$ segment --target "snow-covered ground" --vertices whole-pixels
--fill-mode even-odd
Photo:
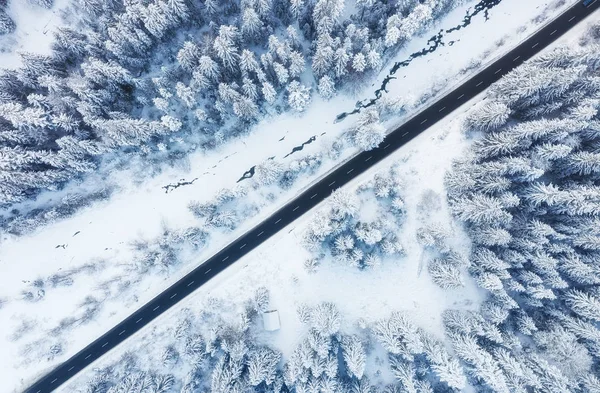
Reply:
[[[186,207],[191,200],[208,201],[222,188],[232,186],[245,170],[271,156],[279,159],[315,134],[318,140],[285,160],[295,159],[322,149],[352,124],[352,117],[340,123],[332,122],[338,113],[352,109],[355,99],[342,95],[326,103],[316,98],[301,118],[287,114],[265,120],[255,126],[249,136],[229,144],[214,153],[191,155],[188,167],[167,169],[157,176],[121,190],[109,200],[87,208],[72,218],[49,225],[30,235],[16,238],[4,237],[0,254],[0,275],[2,279],[0,318],[0,335],[3,349],[0,360],[7,391],[17,390],[53,365],[67,358],[195,266],[203,259],[267,215],[339,162],[327,161],[315,175],[301,179],[296,186],[232,233],[213,235],[209,247],[185,261],[176,272],[148,277],[136,284],[134,296],[107,301],[101,313],[93,322],[78,326],[70,333],[67,341],[59,342],[63,351],[48,361],[28,362],[14,360],[29,358],[22,351],[53,344],[47,332],[65,318],[71,316],[86,296],[103,290],[97,284],[123,272],[123,266],[132,258],[131,242],[141,238],[152,239],[160,234],[164,225],[173,228],[183,228],[194,224],[195,220]],[[417,59],[396,74],[397,79],[388,85],[389,95],[420,97],[434,87],[449,87],[460,79],[461,70],[470,68],[474,59],[487,61],[507,50],[534,30],[543,20],[531,24],[531,19],[546,12],[546,7],[553,2],[538,0],[523,3],[516,0],[506,0],[490,11],[488,22],[480,15],[466,28],[448,35],[447,40],[455,41],[454,45],[442,47],[432,54]],[[88,263],[97,263],[98,268],[85,270],[75,276],[71,285],[48,290],[39,302],[23,303],[21,291],[31,290],[33,280],[77,268]],[[440,152],[419,148],[414,157],[438,166],[441,175],[452,158],[449,153],[458,153],[462,139],[453,135],[436,144]],[[415,39],[396,56],[400,62],[410,54],[426,46],[427,39],[441,28],[449,28],[459,24],[470,3],[454,11],[421,38]],[[346,282],[358,287],[358,274],[371,274],[376,278],[415,273],[410,254],[405,263],[368,273],[344,272]],[[290,275],[274,251],[264,267],[249,270],[256,279],[273,270],[257,274],[262,269],[281,269],[279,274]],[[436,292],[427,278],[406,287],[412,290],[397,306],[410,307],[414,295],[428,288]],[[445,129],[436,127],[421,136],[398,154],[430,140]],[[141,171],[113,173],[115,182],[121,185],[131,184]],[[419,170],[416,160],[412,166],[416,183],[419,176],[428,181],[427,187],[434,188],[433,175]],[[193,183],[168,193],[160,187],[182,180],[199,179]],[[341,287],[316,296],[338,300],[347,295]],[[297,286],[273,293],[274,303],[283,310],[286,306],[276,300]],[[319,279],[303,280],[307,292],[318,287]],[[292,247],[299,232],[293,231],[286,242]],[[387,306],[372,307],[373,319]],[[376,87],[389,71],[385,70],[373,82]],[[340,159],[349,158],[355,151],[347,148]],[[566,3],[547,14],[556,14],[571,3]],[[371,97],[371,89],[358,95],[361,99]],[[235,287],[228,284],[218,291],[234,291]],[[415,309],[426,310],[431,305],[423,300],[424,304]],[[343,273],[322,271],[319,277],[336,274]],[[242,269],[241,261],[231,272]],[[237,286],[242,279],[229,280]],[[220,283],[222,279],[216,279],[210,288]],[[429,327],[433,329],[438,322],[433,320]],[[497,41],[505,41],[501,47],[496,46]],[[418,198],[420,190],[416,190],[413,198]],[[415,229],[407,222],[407,231]],[[397,269],[384,274],[385,269]],[[428,317],[422,314],[421,323]],[[433,295],[433,304],[439,300]]]
[[[280,232],[139,332],[129,340],[90,366],[89,370],[105,367],[117,361],[127,352],[136,353],[141,361],[151,369],[161,370],[156,361],[173,336],[171,332],[188,310],[197,313],[209,306],[209,297],[240,304],[262,286],[270,291],[270,306],[280,312],[281,330],[267,336],[268,343],[282,352],[284,359],[288,357],[301,340],[304,327],[297,316],[296,309],[300,304],[316,305],[324,300],[337,305],[343,318],[342,331],[349,332],[355,322],[367,325],[389,316],[392,311],[401,310],[406,312],[414,323],[443,340],[442,311],[448,308],[476,310],[481,299],[480,291],[469,278],[463,289],[444,291],[432,282],[426,270],[421,267],[423,249],[416,240],[416,233],[427,214],[427,220],[448,226],[454,234],[453,245],[457,251],[468,251],[469,241],[458,227],[454,227],[445,202],[443,180],[444,174],[453,160],[459,157],[469,143],[461,129],[463,114],[457,113],[423,133],[370,171],[356,178],[343,189],[351,192],[372,179],[376,173],[385,172],[396,162],[399,167],[399,174],[405,186],[406,219],[398,235],[405,247],[406,256],[388,258],[379,266],[364,270],[338,264],[330,260],[319,266],[316,272],[310,273],[304,267],[304,261],[313,256],[300,244],[314,213],[327,206],[327,200]],[[92,374],[84,371],[58,390],[66,392],[76,391],[89,381]],[[425,194],[434,192],[440,196],[441,208],[431,211],[423,211],[422,201]],[[187,372],[186,366],[168,370],[180,378]],[[372,201],[365,200],[360,213],[368,216]],[[463,110],[471,105],[465,104]]]
[[[22,65],[18,52],[29,52],[39,54],[50,54],[50,48],[53,40],[53,36],[52,32],[61,25],[61,12],[67,8],[70,4],[72,0],[55,0],[51,10],[38,6],[32,4],[26,0],[8,2],[7,14],[12,18],[16,25],[15,32],[0,37],[0,64],[2,68],[6,68],[15,69]]]

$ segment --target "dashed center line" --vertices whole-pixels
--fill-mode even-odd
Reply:
[[[139,318],[135,323],[137,324],[138,323],[143,320],[143,318]]]
[[[194,281],[192,281],[186,285],[188,286],[188,287],[194,284]]]
[[[177,296],[177,293],[174,294],[169,298],[172,299]]]
[[[278,219],[275,223],[275,224],[279,223],[282,219]]]
[[[102,347],[103,348],[108,345],[108,342],[107,342],[103,344]]]
[[[427,122],[429,120],[427,119],[423,119],[425,120],[421,121],[420,125],[421,123],[421,125]]]
[[[514,58],[513,61],[514,62],[518,60],[518,58],[519,60],[521,56],[518,56]]]
[[[74,366],[71,366],[67,371],[69,372],[74,369]]]
[[[205,275],[209,273],[212,269],[208,269],[208,270],[204,272]]]
[[[125,333],[125,330],[121,331],[118,335],[120,336]]]
[[[550,33],[551,36],[557,32],[557,29],[556,29]]]
[[[347,171],[347,174],[349,174],[353,171],[355,170],[353,169],[349,169],[351,170]]]
[[[157,306],[152,310],[155,311],[161,307],[159,306]]]
[[[445,110],[447,108],[445,106],[443,107],[442,108],[437,111],[440,112],[441,112]]]
[[[477,85],[476,83],[476,87],[478,87],[482,85],[483,83],[483,81],[480,81]]]
[[[365,158],[365,162],[370,161],[368,160],[372,159],[372,156],[369,156],[366,160]]]
[[[334,183],[335,185],[335,181],[332,182],[328,185],[329,187],[333,185]]]
[[[572,17],[567,21],[570,22],[575,19],[575,16]]]
[[[501,72],[502,69],[501,68],[497,70],[497,72],[496,70],[494,74],[499,74],[497,73]]]
[[[247,244],[246,243],[244,244],[243,245],[239,247],[239,249],[243,249]]]
[[[383,149],[385,149],[389,147],[390,146],[389,142],[386,146],[385,145]]]
[[[264,232],[265,231],[261,231],[258,235],[257,233],[257,237],[260,237]]]
[[[315,194],[311,196],[310,199],[314,199],[317,195],[318,194]]]
[[[457,100],[460,100],[463,96],[464,98],[464,94],[461,94],[458,98],[457,96]]]
[[[405,136],[409,133],[407,132],[406,132],[401,135],[404,136]]]
[[[536,43],[531,47],[532,49],[538,46],[539,44],[540,43]]]
[[[50,383],[52,384],[56,382],[57,380],[57,378],[53,379]]]
[[[222,262],[226,261],[229,257],[230,256],[227,256],[223,258],[222,261]]]
[[[299,206],[297,206],[292,210],[295,211],[299,209]]]
[[[91,357],[91,354],[89,354],[83,359],[86,360]]]

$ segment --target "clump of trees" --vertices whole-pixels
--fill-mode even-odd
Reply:
[[[127,161],[132,154],[152,157],[151,162],[163,162],[179,158],[198,148],[210,149],[241,133],[262,116],[287,110],[303,112],[316,92],[329,99],[346,84],[378,72],[385,60],[413,36],[459,4],[462,0],[388,2],[380,0],[356,2],[356,13],[343,12],[349,7],[342,0],[321,0],[309,2],[297,0],[192,1],[187,0],[107,1],[75,0],[69,10],[72,27],[57,28],[50,55],[21,53],[22,68],[0,71],[0,206],[5,207],[33,198],[42,190],[55,190],[65,183],[96,170],[102,159]],[[357,145],[370,149],[382,136],[382,128],[370,122],[361,125],[356,132]],[[10,34],[15,26],[0,6],[0,34]],[[29,0],[40,6],[51,7],[53,0]]]
[[[599,384],[594,374],[597,364],[599,330],[598,263],[600,259],[600,170],[598,148],[600,144],[600,85],[597,74],[600,63],[600,53],[595,42],[585,39],[582,46],[573,48],[561,47],[540,55],[511,72],[491,87],[485,102],[477,107],[468,115],[465,126],[472,135],[478,135],[468,154],[454,164],[446,179],[449,203],[456,218],[463,223],[473,242],[468,271],[477,283],[488,295],[478,314],[449,313],[445,319],[455,351],[469,370],[471,381],[481,391],[488,389],[501,392],[538,390],[552,392],[597,392]]]
[[[304,236],[304,245],[318,256],[306,264],[311,271],[327,256],[331,256],[337,262],[362,269],[379,265],[383,259],[393,256],[397,257],[403,254],[403,248],[398,236],[404,213],[404,204],[402,197],[403,186],[396,167],[392,167],[388,172],[377,174],[373,180],[361,186],[356,193],[339,189],[335,191],[329,199],[327,207],[318,211],[310,223]],[[377,211],[374,217],[361,220],[359,211],[364,201],[368,197],[375,198],[377,205]]]

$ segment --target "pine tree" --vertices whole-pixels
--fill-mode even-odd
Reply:
[[[270,104],[274,103],[277,96],[277,93],[273,87],[270,83],[265,81],[266,82],[263,82],[261,91],[266,102]]]
[[[336,92],[335,88],[335,84],[334,82],[329,76],[325,75],[319,81],[318,87],[318,91],[321,96],[326,99],[332,98],[335,94]]]
[[[288,94],[288,104],[291,108],[297,112],[302,112],[310,102],[310,88],[305,86],[301,84],[297,81],[292,81],[287,88]]]
[[[222,62],[225,67],[231,71],[235,70],[237,66],[238,55],[235,41],[238,36],[238,31],[236,27],[224,25],[219,28],[218,36],[213,40],[213,48],[216,54]]]
[[[385,139],[386,131],[379,121],[379,115],[376,109],[370,108],[361,112],[359,119],[355,127],[352,131],[352,136],[354,144],[362,150],[367,151],[375,148]]]
[[[351,374],[356,378],[360,380],[363,376],[366,364],[366,353],[363,344],[357,336],[351,336],[343,338],[342,342],[343,356],[347,367]]]

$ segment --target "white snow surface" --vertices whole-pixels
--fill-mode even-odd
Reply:
[[[343,318],[341,331],[352,332],[356,323],[367,325],[389,316],[392,311],[403,310],[418,325],[443,340],[442,312],[447,308],[476,310],[482,299],[481,292],[469,277],[464,288],[445,292],[433,283],[425,269],[421,270],[422,248],[416,240],[416,232],[426,216],[429,220],[447,225],[455,235],[451,247],[458,252],[468,251],[469,240],[459,227],[454,227],[446,203],[442,201],[442,209],[419,213],[418,205],[425,191],[434,191],[444,200],[443,177],[451,162],[463,152],[470,142],[460,130],[464,113],[457,113],[427,130],[368,172],[355,179],[344,188],[353,192],[362,184],[371,180],[376,173],[387,170],[393,163],[399,163],[401,176],[406,184],[404,195],[407,219],[398,235],[405,247],[406,256],[385,259],[380,266],[367,270],[360,270],[326,261],[313,273],[308,273],[303,266],[304,261],[313,255],[301,245],[301,239],[314,213],[323,208],[327,201],[323,202],[222,273],[130,338],[126,345],[119,346],[91,365],[88,369],[102,368],[116,362],[127,352],[135,353],[151,369],[156,369],[161,353],[172,336],[172,329],[187,310],[198,312],[206,307],[209,297],[240,303],[251,296],[258,287],[265,286],[270,292],[270,308],[277,309],[280,315],[281,327],[279,331],[266,334],[265,341],[282,352],[285,360],[303,338],[306,328],[297,317],[296,308],[303,303],[313,306],[324,301],[336,303]],[[84,371],[60,388],[59,392],[79,391],[91,376]],[[390,383],[392,377],[384,372],[372,382]],[[379,367],[369,358],[367,372],[371,376]],[[372,208],[373,200],[367,199],[360,212]],[[184,375],[186,370],[179,367],[168,372]]]
[[[139,238],[152,239],[160,233],[162,227],[181,228],[193,225],[195,220],[186,207],[191,200],[209,201],[220,188],[233,186],[244,171],[272,156],[279,159],[315,134],[318,140],[287,159],[295,159],[322,149],[352,124],[352,117],[340,123],[333,123],[336,114],[353,109],[355,98],[341,95],[327,103],[315,96],[311,105],[301,117],[287,114],[263,120],[245,137],[228,144],[214,152],[191,155],[187,168],[171,168],[150,179],[135,183],[139,170],[117,172],[112,175],[123,188],[107,201],[95,204],[72,217],[46,226],[27,236],[2,238],[0,253],[1,299],[5,301],[0,308],[0,374],[5,379],[1,391],[18,391],[38,376],[75,353],[200,263],[204,259],[269,214],[338,163],[326,162],[315,175],[302,178],[292,189],[230,234],[214,235],[208,248],[191,258],[176,273],[146,278],[136,289],[136,296],[110,302],[94,322],[77,327],[69,337],[64,353],[47,362],[21,362],[23,343],[47,338],[49,329],[68,316],[91,290],[97,290],[97,283],[118,273],[131,257],[131,242]],[[228,271],[227,276],[237,277],[226,281],[220,277],[188,301],[214,290],[234,294],[245,287],[242,283],[265,279],[269,282],[289,284],[273,290],[274,306],[280,310],[283,328],[277,337],[278,344],[285,352],[293,347],[289,337],[297,337],[297,322],[292,322],[293,305],[284,302],[284,298],[294,299],[295,294],[303,293],[306,301],[329,300],[336,302],[348,317],[380,318],[395,308],[412,309],[416,320],[430,330],[439,332],[439,311],[451,302],[477,298],[470,289],[449,299],[426,278],[415,279],[415,255],[410,254],[403,262],[365,273],[339,268],[334,270],[322,269],[317,275],[302,279],[297,285],[291,285],[292,275],[303,276],[299,262],[304,252],[298,244],[298,230],[289,234],[287,229]],[[455,45],[442,47],[432,54],[415,60],[396,74],[397,79],[388,85],[389,94],[418,97],[435,87],[451,88],[459,79],[458,75],[476,59],[488,61],[512,47],[538,27],[542,20],[532,24],[530,20],[542,14],[555,15],[572,3],[547,10],[552,1],[536,0],[505,0],[489,12],[489,20],[484,23],[482,14],[475,18],[470,26],[447,36],[446,41],[455,40]],[[406,165],[417,184],[434,189],[441,186],[441,177],[454,155],[459,153],[465,142],[454,132],[442,140],[434,141],[444,129],[437,125],[396,153],[396,159],[410,149],[414,154]],[[79,276],[72,286],[55,289],[37,304],[17,301],[29,282],[62,270],[67,270],[95,260],[104,260],[105,268],[98,273]],[[428,38],[442,28],[450,28],[459,23],[471,2],[457,9],[421,37],[415,39],[396,56],[399,61],[425,46]],[[184,178],[188,180],[196,177],[195,183],[166,194],[161,187]],[[21,340],[14,340],[13,331],[24,322],[30,322],[31,329]],[[256,264],[244,278],[235,275],[246,264]],[[386,277],[414,278],[400,285]],[[402,296],[385,296],[401,287],[405,288]],[[372,81],[378,86],[390,66]],[[405,224],[406,233],[414,233],[415,222]],[[357,95],[360,99],[369,97],[374,93],[370,89]],[[365,299],[381,298],[388,303],[373,304]],[[356,152],[347,148],[340,160],[346,159]],[[282,261],[279,255],[297,255],[297,259]],[[350,295],[351,289],[357,294],[370,293],[364,298]],[[414,202],[421,191],[416,187],[413,194]],[[306,217],[293,224],[299,229]],[[494,44],[500,40],[505,41],[501,48]],[[64,243],[66,248],[55,248]]]
[[[12,18],[16,25],[16,29],[13,33],[0,36],[0,64],[2,68],[15,69],[22,65],[18,52],[30,52],[40,54],[50,54],[50,47],[53,41],[53,36],[52,32],[61,25],[61,11],[65,10],[71,2],[71,0],[55,0],[51,9],[47,9],[43,7],[34,5],[25,0],[9,0],[7,11],[8,15]]]

